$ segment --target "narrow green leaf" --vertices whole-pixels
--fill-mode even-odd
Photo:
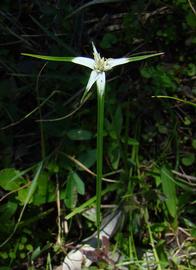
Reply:
[[[41,251],[41,249],[39,245],[33,252],[31,256],[32,261],[35,260],[39,255],[40,257]]]
[[[175,183],[173,180],[171,172],[165,167],[167,166],[162,166],[161,171],[161,180],[163,192],[166,197],[166,202],[165,200],[166,206],[170,215],[174,218],[176,217],[177,209],[177,203],[176,190]]]
[[[156,53],[154,54],[150,54],[138,56],[134,56],[129,58],[129,62],[139,61],[149,58],[161,55],[165,54],[163,53]]]
[[[178,101],[186,104],[189,105],[196,107],[196,103],[189,101],[181,99],[177,97],[169,96],[163,96],[159,95],[157,96],[153,96],[151,97],[161,98],[170,99]]]
[[[75,58],[73,57],[66,57],[50,56],[41,55],[33,54],[25,53],[21,53],[21,55],[26,56],[27,56],[40,59],[45,60],[52,61],[56,61],[69,62],[73,62],[71,61]]]
[[[66,188],[65,193],[65,197],[64,201],[66,206],[69,208],[74,208],[76,206],[77,200],[77,191],[74,179],[72,175],[73,173],[71,172],[68,177],[67,180]]]
[[[24,206],[22,210],[20,215],[19,220],[22,218],[22,215],[26,207],[33,195],[37,187],[38,181],[39,175],[40,177],[41,170],[43,165],[42,162],[41,162],[38,167],[37,171],[32,181],[32,183],[28,191],[28,193],[25,201]]]

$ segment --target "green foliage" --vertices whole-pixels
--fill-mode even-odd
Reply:
[[[36,205],[42,205],[42,204],[50,202],[55,201],[56,197],[55,193],[55,189],[56,189],[54,184],[50,179],[50,174],[45,172],[42,172],[39,177],[38,179],[37,188],[35,193],[33,197],[33,204]]]
[[[96,160],[96,149],[88,149],[90,150],[86,150],[79,155],[78,159],[82,164],[88,168],[90,168],[95,164]],[[80,170],[84,170],[83,168],[79,168]]]
[[[76,206],[77,200],[77,193],[83,195],[85,194],[85,188],[84,183],[81,179],[78,174],[74,172],[70,172],[70,173],[68,176],[65,193],[65,200],[64,198],[65,203],[68,208],[73,208]]]
[[[16,170],[13,168],[8,168],[0,171],[0,186],[5,190],[10,191],[14,190],[18,188],[23,184],[25,183],[25,180],[22,178],[21,177],[20,172]]]
[[[167,71],[167,69],[162,66],[153,67],[149,66],[151,67],[145,67],[140,70],[142,76],[146,79],[151,79],[153,83],[153,86],[155,90],[155,92],[154,94],[158,95],[166,93],[166,92],[169,93],[175,92],[177,86],[177,82],[175,82],[176,78],[174,77],[172,73],[173,73],[172,70]]]
[[[189,166],[193,165],[193,164],[195,160],[195,155],[192,153],[185,155],[182,159],[182,164],[185,166]]]
[[[174,218],[176,218],[177,210],[177,203],[176,190],[175,183],[172,176],[170,171],[164,166],[161,169],[161,173],[160,178],[161,176],[161,181],[163,192],[166,198],[165,197],[165,202],[170,215]]]

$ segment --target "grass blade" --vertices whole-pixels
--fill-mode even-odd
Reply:
[[[166,167],[167,166],[162,166],[161,171],[161,180],[163,192],[166,197],[166,202],[165,200],[166,206],[170,215],[174,218],[176,217],[177,211],[177,201],[176,192],[175,183],[173,180],[172,176],[170,172]]]
[[[25,53],[21,53],[21,55],[26,56],[27,56],[39,59],[51,61],[58,61],[67,62],[71,62],[74,57],[63,57],[49,56],[41,55],[33,54]]]

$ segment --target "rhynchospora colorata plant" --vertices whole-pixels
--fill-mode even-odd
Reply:
[[[97,116],[97,165],[96,188],[96,212],[97,234],[99,239],[101,219],[101,202],[102,180],[103,154],[103,134],[104,112],[104,97],[106,85],[106,77],[105,73],[113,68],[113,67],[125,64],[131,62],[143,60],[152,57],[157,56],[163,54],[161,53],[149,54],[138,56],[117,58],[115,59],[110,58],[108,59],[100,56],[96,49],[95,45],[92,42],[94,59],[86,57],[63,57],[47,56],[31,54],[26,53],[22,53],[22,55],[27,56],[33,57],[45,60],[53,61],[57,61],[70,62],[84,66],[89,68],[92,70],[82,99],[83,100],[86,96],[92,87],[95,82],[97,86],[97,99],[98,103]],[[99,246],[99,240],[98,243]]]

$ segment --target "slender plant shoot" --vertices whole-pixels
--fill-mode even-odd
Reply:
[[[101,205],[102,183],[103,161],[103,137],[104,115],[104,98],[106,83],[106,77],[105,72],[109,71],[114,67],[128,63],[142,60],[164,54],[162,53],[148,54],[139,56],[125,57],[113,59],[112,58],[106,59],[99,54],[96,49],[95,45],[92,43],[93,48],[93,52],[94,58],[82,57],[61,57],[38,55],[26,53],[22,53],[22,55],[36,58],[49,61],[57,61],[70,62],[84,66],[89,68],[92,70],[90,74],[89,80],[88,82],[81,101],[82,102],[89,92],[94,84],[96,83],[97,87],[97,99],[98,103],[97,118],[97,166],[96,189],[96,217],[98,245],[99,248],[100,237],[101,211]]]

